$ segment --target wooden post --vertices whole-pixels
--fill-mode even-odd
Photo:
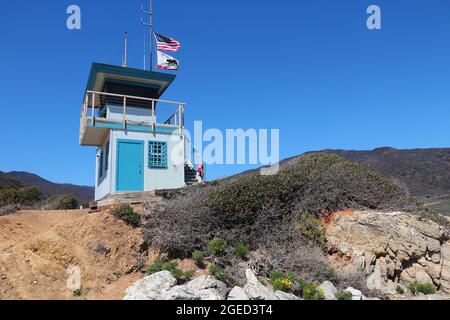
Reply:
[[[152,100],[152,130],[155,131],[156,127],[156,123],[155,106],[155,102],[156,101]]]
[[[92,126],[95,126],[95,93],[92,93],[92,108],[91,113],[92,111],[91,118]]]

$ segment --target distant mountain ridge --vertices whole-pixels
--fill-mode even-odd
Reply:
[[[12,171],[7,173],[0,172],[0,188],[18,188],[26,186],[31,186],[36,188],[42,193],[46,195],[52,195],[71,194],[81,203],[94,200],[94,187],[69,184],[60,184],[49,181],[35,174],[27,172]]]
[[[397,149],[389,147],[385,147],[372,150],[359,151],[351,150],[333,150],[329,149],[318,152],[323,152],[336,154],[348,160],[365,166],[382,175],[398,181],[406,185],[409,191],[412,195],[424,197],[436,197],[450,195],[450,148],[412,149]]]
[[[12,179],[5,173],[0,171],[0,189],[5,188],[19,188],[23,187],[23,184],[19,181]]]

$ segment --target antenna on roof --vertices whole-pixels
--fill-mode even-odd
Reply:
[[[128,39],[128,35],[126,31],[124,34],[124,51],[122,61],[122,67],[127,67],[127,55]]]
[[[146,70],[146,36],[144,33],[144,47],[143,62],[144,70]]]

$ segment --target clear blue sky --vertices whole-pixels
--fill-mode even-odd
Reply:
[[[165,93],[165,98],[188,102],[187,121],[202,120],[205,128],[280,128],[281,158],[308,151],[326,148],[367,149],[383,146],[402,148],[429,147],[448,147],[450,143],[450,2],[446,0],[328,0],[281,0],[277,1],[243,0],[214,1],[208,0],[154,0],[155,31],[172,36],[182,42],[182,48],[177,55],[182,64],[174,85]],[[78,146],[79,118],[82,97],[91,63],[98,62],[120,64],[122,35],[126,29],[129,33],[131,45],[129,57],[130,66],[142,68],[143,29],[140,25],[140,0],[96,0],[48,1],[0,1],[0,23],[1,37],[0,60],[1,123],[0,128],[0,171],[27,170],[54,181],[90,185],[94,183],[94,149]],[[369,31],[366,27],[366,8],[371,4],[379,4],[382,10],[382,31]],[[82,31],[66,30],[66,8],[71,4],[80,5],[82,12]],[[224,176],[243,170],[248,167],[224,166],[207,167],[209,178]]]

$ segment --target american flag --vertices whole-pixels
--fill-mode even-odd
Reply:
[[[160,50],[166,51],[177,52],[180,47],[180,42],[172,38],[164,36],[160,34],[156,33],[154,33],[157,43],[157,49]]]

